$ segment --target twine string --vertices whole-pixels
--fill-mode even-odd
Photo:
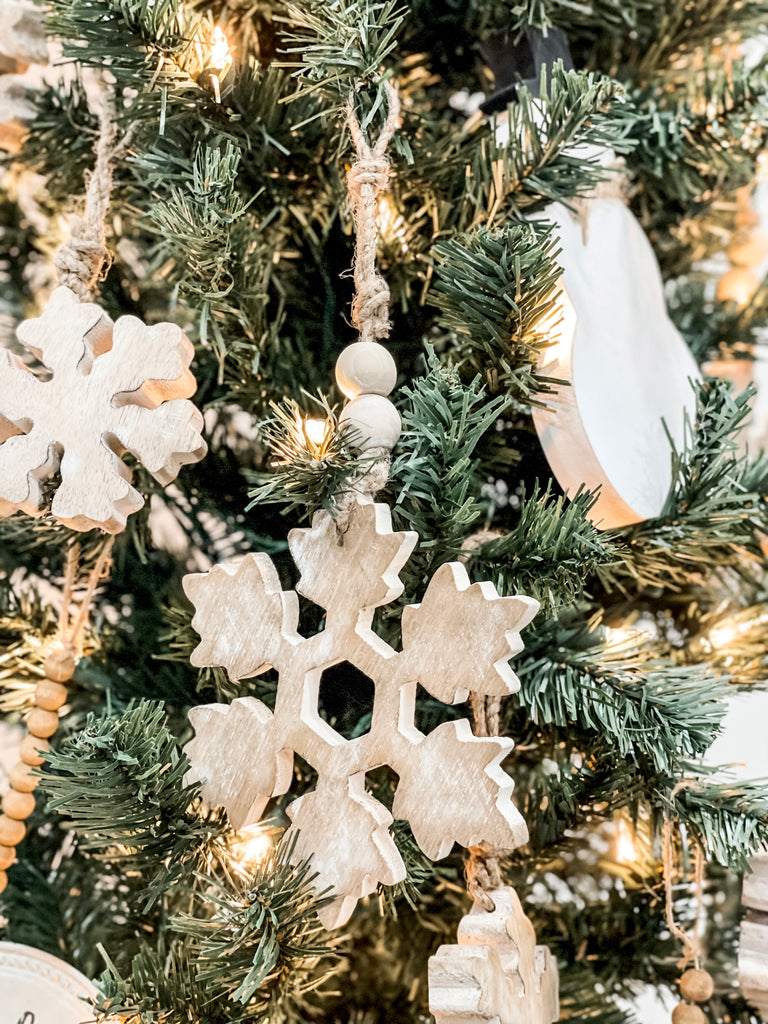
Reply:
[[[85,590],[76,612],[72,614],[71,607],[75,582],[78,574],[81,551],[79,543],[75,541],[68,546],[62,591],[62,604],[59,616],[59,632],[62,646],[73,651],[80,647],[87,624],[94,595],[99,584],[109,573],[114,537],[110,536],[106,540],[87,578]]]
[[[357,156],[347,174],[347,186],[356,229],[353,275],[355,290],[351,313],[354,326],[358,329],[360,341],[375,342],[387,337],[390,329],[389,312],[390,291],[377,266],[377,246],[378,240],[377,203],[379,194],[388,187],[390,167],[386,152],[399,122],[400,112],[399,94],[396,85],[388,81],[384,85],[388,106],[387,115],[378,137],[372,146],[368,143],[354,109],[354,94],[350,95],[347,106],[347,121]],[[340,544],[347,529],[352,509],[359,495],[374,496],[387,485],[391,463],[391,454],[388,448],[381,446],[367,449],[365,463],[335,496],[336,523]]]
[[[696,844],[694,852],[694,876],[696,911],[695,926],[688,932],[676,922],[674,915],[673,882],[674,864],[674,848],[672,834],[672,823],[669,816],[665,814],[662,827],[662,857],[665,892],[665,912],[666,922],[672,936],[683,944],[683,955],[677,966],[682,970],[691,962],[696,969],[700,968],[701,953],[699,932],[704,908],[703,892],[704,876],[704,856],[700,844]],[[681,791],[694,785],[693,780],[682,780],[671,790],[670,801]]]
[[[379,194],[388,188],[390,164],[385,153],[397,127],[400,113],[399,92],[393,83],[385,82],[388,112],[378,138],[372,148],[368,143],[354,110],[354,94],[349,97],[347,108],[347,120],[356,152],[356,159],[349,170],[347,178],[348,189],[356,227],[355,253],[353,266],[355,295],[352,305],[352,322],[359,332],[360,341],[377,341],[388,336],[390,328],[389,315],[390,290],[376,267],[378,228],[377,223],[377,202]]]
[[[109,258],[106,242],[106,220],[112,185],[113,166],[129,147],[133,133],[132,125],[119,140],[115,140],[116,128],[106,108],[99,113],[99,133],[95,149],[96,157],[94,168],[87,180],[86,197],[84,215],[72,217],[70,237],[54,259],[59,275],[59,282],[72,290],[83,303],[89,301],[92,289],[97,281],[103,278],[102,271]]]

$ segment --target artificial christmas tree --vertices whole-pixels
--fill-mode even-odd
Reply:
[[[736,783],[701,759],[720,731],[732,687],[759,687],[768,667],[764,635],[768,460],[738,443],[751,396],[703,373],[703,365],[755,358],[768,314],[764,285],[743,304],[718,294],[712,259],[732,247],[734,218],[768,138],[768,72],[733,58],[735,46],[768,31],[763,3],[598,0],[596,4],[355,0],[265,0],[255,6],[174,0],[50,0],[46,28],[88,77],[39,90],[24,145],[3,164],[1,465],[15,465],[29,486],[7,491],[0,527],[1,709],[11,722],[35,716],[5,812],[20,842],[7,843],[1,954],[22,943],[94,981],[96,1019],[146,1024],[257,1022],[421,1022],[457,1013],[632,1024],[634,986],[644,983],[712,1023],[755,1021],[737,983],[741,873],[768,836],[768,796],[761,781]],[[620,220],[646,233],[665,285],[650,322],[640,304],[631,328],[638,347],[662,320],[692,371],[688,424],[670,423],[663,495],[641,521],[597,530],[595,480],[574,450],[563,494],[533,420],[553,416],[563,387],[550,357],[563,333],[561,291],[560,224],[585,223],[617,173],[598,156],[609,149],[624,160]],[[30,370],[51,390],[39,343],[19,348],[40,315],[75,384],[128,344],[131,366],[94,413],[87,398],[43,408],[49,451],[21,466],[7,454],[34,441],[35,403],[22,409]],[[122,436],[125,416],[154,422],[178,402],[185,422],[162,432],[167,458],[154,460]],[[63,488],[90,496],[103,461],[119,471],[118,512],[55,508]],[[53,318],[57,269],[75,280],[69,317],[101,309],[115,331],[72,330]],[[77,255],[54,259],[113,140],[111,195],[74,223]],[[714,992],[682,983],[674,925],[688,934],[700,920],[699,951]],[[632,420],[664,439],[653,373],[632,387]],[[69,472],[55,445],[94,422],[97,451]],[[328,785],[327,746],[351,771],[332,765],[339,796],[314,820],[310,811]],[[38,684],[68,642],[67,680]],[[621,285],[635,299],[647,293],[628,257]],[[700,899],[685,881],[699,850],[705,863]],[[439,759],[421,755],[444,736],[454,737]],[[462,752],[494,748],[471,768]],[[594,281],[594,304],[606,303],[603,278]]]

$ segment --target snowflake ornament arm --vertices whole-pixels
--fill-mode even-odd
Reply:
[[[365,773],[387,763],[399,776],[392,812],[410,823],[418,843],[431,858],[445,857],[455,841],[466,846],[485,840],[508,850],[527,842],[527,828],[511,799],[512,781],[499,765],[512,746],[511,739],[473,736],[467,720],[445,723],[425,736],[415,726],[415,698],[419,683],[445,703],[460,701],[470,688],[487,695],[512,692],[520,685],[506,662],[522,648],[519,631],[534,617],[538,603],[526,597],[499,598],[491,584],[471,584],[460,564],[444,565],[432,578],[423,602],[403,612],[403,651],[391,649],[371,628],[375,608],[388,604],[403,591],[398,574],[416,544],[416,534],[392,531],[390,509],[365,500],[353,505],[347,530],[341,535],[326,512],[317,513],[310,528],[290,532],[289,547],[301,574],[297,590],[327,610],[325,630],[308,639],[299,636],[296,593],[282,591],[270,559],[264,554],[247,556],[234,571],[220,568],[184,579],[185,590],[197,609],[192,623],[202,638],[191,659],[195,665],[222,665],[238,680],[274,665],[280,672],[274,713],[252,697],[195,709],[189,714],[197,733],[187,748],[194,778],[205,780],[204,798],[225,805],[236,828],[258,818],[270,797],[288,792],[293,751],[318,770],[319,785],[287,808],[297,836],[295,858],[311,857],[319,890],[332,889],[337,899],[321,913],[327,928],[345,924],[357,902],[380,884],[393,884],[405,878],[405,867],[389,831],[393,815],[365,790]],[[323,671],[346,660],[374,681],[376,690],[370,732],[347,741],[321,718],[317,702]]]
[[[16,357],[4,352],[0,364],[0,516],[20,510],[35,516],[44,512],[41,482],[57,473],[61,477],[49,510],[56,519],[75,530],[102,529],[113,534],[123,529],[128,515],[143,506],[142,496],[130,485],[130,473],[120,456],[132,452],[162,484],[174,479],[183,464],[200,460],[207,449],[201,437],[202,416],[187,399],[195,391],[195,381],[188,368],[194,350],[180,328],[170,323],[148,327],[134,317],[121,317],[115,324],[95,303],[81,303],[71,290],[62,286],[55,291],[41,317],[23,322],[17,332],[20,341],[53,373],[49,380],[41,380]]]

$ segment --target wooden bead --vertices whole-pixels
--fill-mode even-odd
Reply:
[[[336,363],[336,378],[339,388],[346,397],[353,399],[365,394],[372,394],[386,396],[393,390],[397,377],[396,365],[389,351],[381,344],[374,342],[354,342],[342,351]]]
[[[38,784],[39,778],[32,774],[32,767],[20,760],[10,772],[10,782],[13,789],[21,793],[30,793],[34,791]]]
[[[5,870],[13,864],[16,857],[16,851],[14,847],[6,846],[0,846],[0,870]]]
[[[47,738],[51,736],[56,732],[59,722],[59,718],[57,712],[44,710],[40,708],[34,708],[31,712],[27,720],[27,728],[30,734],[37,738]]]
[[[340,423],[354,430],[353,443],[362,451],[380,446],[391,450],[396,444],[401,432],[401,418],[396,408],[386,397],[373,394],[364,394],[350,401],[343,410],[340,419]]]
[[[700,1007],[686,1003],[680,1003],[672,1010],[672,1024],[706,1024],[707,1019]]]
[[[710,974],[706,971],[698,969],[688,969],[681,977],[679,981],[680,990],[683,998],[691,1002],[703,1003],[710,999],[714,991],[714,983]]]
[[[0,895],[6,889],[8,880],[6,872],[3,869],[0,873]]]
[[[760,266],[768,254],[768,243],[764,235],[758,231],[738,232],[727,249],[727,254],[730,261],[736,267],[752,268]]]
[[[66,647],[59,647],[52,651],[47,657],[44,663],[44,669],[47,679],[60,683],[69,681],[74,673],[76,663],[73,649]]]
[[[6,793],[2,799],[2,809],[4,814],[13,819],[18,821],[22,821],[28,818],[34,810],[35,806],[35,797],[31,792],[23,793],[11,789]]]
[[[0,845],[10,847],[18,846],[22,841],[26,833],[26,827],[22,821],[11,818],[3,813],[0,817]]]
[[[721,302],[733,301],[739,306],[745,306],[759,287],[759,280],[753,271],[749,269],[735,267],[728,271],[719,281],[717,287],[717,299]]]
[[[42,764],[44,759],[37,751],[47,753],[50,747],[46,740],[31,735],[25,737],[20,746],[20,755],[21,759],[25,764],[33,766],[38,766]]]
[[[46,679],[37,684],[35,692],[35,703],[38,708],[49,711],[56,711],[63,706],[66,701],[68,694],[67,688],[59,682]]]

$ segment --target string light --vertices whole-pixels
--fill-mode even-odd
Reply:
[[[314,458],[321,459],[325,457],[328,443],[332,435],[332,424],[328,419],[316,417],[305,417],[296,413],[296,425],[297,439],[302,447],[307,449]]]
[[[404,218],[397,208],[391,195],[383,194],[378,200],[376,210],[377,221],[379,232],[384,243],[390,246],[398,245],[402,254],[408,252],[407,237],[407,225]]]
[[[206,55],[202,44],[198,39],[195,44],[199,60],[203,68],[198,78],[199,83],[205,82],[210,83],[216,102],[221,104],[221,83],[231,68],[233,59],[226,33],[220,25],[216,25],[213,30],[211,42],[205,45]]]
[[[615,858],[617,863],[624,864],[630,864],[636,861],[638,856],[636,846],[634,832],[628,820],[623,816],[616,816],[615,850]]]
[[[273,847],[272,835],[275,830],[267,831],[262,825],[254,825],[242,829],[237,832],[229,848],[230,860],[231,865],[241,873],[249,874],[266,862],[271,854]]]

